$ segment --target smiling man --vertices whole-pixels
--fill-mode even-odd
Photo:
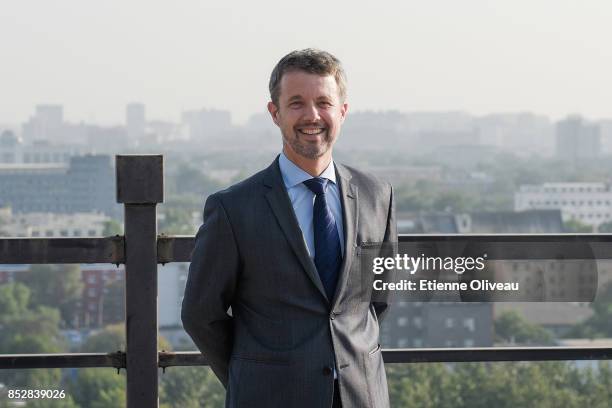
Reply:
[[[364,173],[333,161],[332,150],[348,111],[345,74],[339,60],[325,51],[307,49],[292,52],[281,59],[273,70],[269,85],[271,98],[268,109],[275,124],[281,129],[283,151],[269,167],[236,185],[210,196],[204,207],[204,222],[197,233],[182,310],[182,319],[185,328],[227,390],[226,407],[306,408],[321,407],[389,407],[386,377],[379,342],[379,323],[388,306],[385,301],[372,301],[371,287],[363,283],[357,260],[361,242],[396,242],[396,229],[391,185]]]

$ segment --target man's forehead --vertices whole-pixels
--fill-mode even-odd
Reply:
[[[300,71],[291,71],[285,73],[281,79],[280,85],[281,95],[286,98],[293,99],[301,97],[338,97],[338,87],[335,79],[333,75],[321,75]]]

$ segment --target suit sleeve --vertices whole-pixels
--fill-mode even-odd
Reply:
[[[236,288],[239,265],[239,254],[231,225],[222,203],[216,196],[212,195],[206,201],[204,212],[204,222],[196,235],[182,307],[181,316],[184,328],[210,364],[211,368],[223,385],[227,388],[229,364],[233,343],[233,325],[232,318],[228,313]]]
[[[395,215],[395,207],[393,191],[393,187],[389,184],[390,193],[386,227],[382,249],[385,253],[382,255],[390,257],[394,257],[397,252],[397,247],[398,239]],[[390,291],[385,291],[382,296],[377,296],[376,301],[372,302],[379,324],[382,322],[388,311],[390,300]],[[390,271],[391,275],[387,275],[386,280],[391,282],[394,281],[395,277],[394,273]]]

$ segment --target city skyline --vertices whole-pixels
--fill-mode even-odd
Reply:
[[[350,110],[442,111],[464,111],[477,116],[500,112],[534,112],[556,120],[576,112],[592,120],[612,117],[612,108],[607,100],[612,84],[612,50],[606,45],[612,29],[607,23],[612,15],[612,5],[602,0],[579,5],[569,1],[519,1],[503,4],[474,0],[453,4],[405,2],[399,5],[384,0],[376,9],[317,0],[302,8],[265,1],[254,4],[206,4],[192,0],[169,6],[138,1],[86,4],[71,0],[48,3],[25,1],[8,5],[0,18],[0,42],[6,63],[0,67],[0,88],[4,97],[0,107],[0,124],[25,123],[37,103],[63,104],[67,121],[110,125],[124,122],[124,105],[137,100],[147,104],[147,117],[177,121],[182,111],[213,107],[231,112],[234,123],[243,124],[253,113],[264,113],[268,99],[267,84],[270,71],[281,56],[292,49],[314,46],[331,51],[342,60],[348,73]]]
[[[216,112],[222,114],[228,114],[231,121],[231,125],[237,127],[247,126],[250,119],[261,120],[262,114],[264,118],[269,116],[268,111],[254,112],[248,115],[239,122],[232,111],[212,106],[197,107],[181,110],[177,110],[173,117],[167,117],[163,118],[152,116],[149,111],[149,105],[142,101],[129,101],[120,107],[121,115],[116,121],[106,122],[91,121],[84,118],[75,118],[70,113],[70,107],[60,103],[35,103],[30,111],[23,119],[10,121],[0,121],[0,129],[4,128],[16,130],[20,133],[21,127],[37,115],[37,110],[41,107],[60,108],[63,122],[67,124],[83,124],[106,127],[127,126],[128,122],[126,110],[131,105],[140,105],[145,108],[144,117],[145,123],[156,122],[180,123],[185,121],[185,114],[196,112]],[[527,115],[546,119],[553,123],[563,121],[569,118],[580,118],[590,123],[608,122],[612,121],[612,114],[607,117],[591,117],[581,112],[571,112],[565,115],[557,117],[538,112],[521,109],[514,111],[493,111],[479,114],[465,110],[458,109],[401,111],[396,109],[367,109],[359,110],[353,109],[352,114],[367,114],[371,113],[383,115],[389,113],[403,115],[464,115],[473,119],[485,118],[491,116],[512,116]],[[270,125],[274,126],[271,118]]]

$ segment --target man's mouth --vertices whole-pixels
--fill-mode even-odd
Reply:
[[[318,135],[324,132],[325,130],[325,128],[319,127],[315,128],[304,128],[298,129],[298,132],[302,134],[311,136],[316,135]]]

